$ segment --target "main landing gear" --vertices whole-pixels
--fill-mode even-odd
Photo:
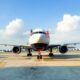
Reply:
[[[50,51],[49,56],[52,57],[55,55],[52,53],[52,48],[50,48]]]
[[[28,49],[28,52],[30,52],[26,55],[28,56],[32,56],[31,49]]]
[[[28,53],[27,56],[32,56],[32,54],[30,53]]]

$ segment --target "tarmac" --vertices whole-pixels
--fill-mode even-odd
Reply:
[[[57,54],[59,53],[54,54],[54,57],[49,57],[46,53],[45,56],[43,52],[43,59],[39,60],[37,58],[37,54],[34,53],[32,57],[28,57],[27,58],[26,53],[18,54],[20,55],[11,53],[6,52],[8,53],[0,53],[0,67],[5,67],[3,68],[8,67],[22,67],[37,66],[80,66],[80,53],[79,55],[80,52],[76,52],[76,54],[74,53],[61,54]]]
[[[43,52],[43,59],[39,60],[38,60],[36,56],[37,54],[34,53],[32,57],[28,57],[27,58],[26,53],[19,54],[19,55],[11,53],[0,53],[0,80],[80,80],[80,52],[74,51],[76,52],[70,52],[63,55],[64,54],[54,53],[55,56],[50,58],[48,55],[48,54],[45,53],[45,56]]]

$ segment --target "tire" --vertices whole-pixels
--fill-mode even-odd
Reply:
[[[40,55],[40,59],[42,59],[42,55]]]
[[[32,54],[30,53],[28,53],[27,56],[32,56]]]
[[[53,53],[49,53],[49,56],[52,57],[54,56]]]
[[[38,54],[37,59],[41,59],[40,58]]]
[[[37,58],[38,59],[42,59],[42,55],[38,55]]]

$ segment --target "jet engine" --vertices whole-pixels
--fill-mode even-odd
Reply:
[[[68,50],[67,46],[60,46],[59,48],[59,52],[64,54],[64,52],[65,54]]]
[[[14,46],[12,51],[15,53],[19,54],[21,51],[21,47],[19,46]]]

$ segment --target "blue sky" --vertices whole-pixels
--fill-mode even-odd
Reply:
[[[28,27],[29,25],[29,29],[31,26],[31,28],[36,27],[45,27],[49,26],[52,27],[56,27],[56,23],[60,20],[61,20],[63,15],[66,14],[70,14],[75,15],[75,14],[79,15],[80,9],[79,10],[80,5],[79,3],[80,1],[78,0],[0,0],[0,17],[1,15],[0,23],[1,21],[0,27],[4,27],[7,23],[8,25],[8,22],[16,18],[20,18],[23,19],[27,26]]]
[[[6,38],[6,41],[5,38],[1,37],[1,41],[0,42],[3,43],[20,43],[20,42],[24,43],[25,43],[27,38],[22,37],[20,33],[22,33],[31,29],[38,28],[49,29],[54,33],[55,31],[54,38],[52,40],[57,43],[59,40],[60,39],[55,37],[55,36],[59,37],[62,36],[62,39],[65,40],[65,37],[63,36],[67,36],[66,40],[67,42],[67,38],[69,38],[76,33],[75,37],[78,34],[79,34],[79,30],[77,29],[75,29],[78,28],[79,28],[79,27],[79,23],[78,23],[80,20],[79,21],[80,13],[80,0],[0,0],[0,30],[1,34],[0,32],[1,36],[3,32],[4,33],[5,31],[6,33],[7,27],[11,25],[8,25],[14,21],[18,22],[20,23],[22,27],[20,31],[19,30],[20,34],[19,32],[20,35],[19,36],[18,34],[19,38],[17,36],[15,41],[15,37],[11,36],[13,37],[9,36],[12,38]],[[78,25],[76,28],[74,28],[74,26],[72,25],[71,26],[69,25],[71,27],[68,27],[68,33],[72,31],[73,33],[70,33],[72,35],[68,37],[69,34],[67,35],[61,35],[65,33],[64,31],[66,31],[65,28],[61,27],[60,26],[61,24],[63,27],[64,22],[66,22],[63,20],[66,20],[65,15],[69,15],[67,16],[66,17],[68,17],[72,21],[74,25]],[[77,40],[79,36],[78,35],[77,39],[74,39],[76,37],[71,38],[74,40],[71,41],[75,41]],[[60,36],[59,36],[61,29],[58,28],[63,28],[63,29]],[[15,29],[10,27],[9,31],[13,29],[13,30]],[[70,23],[66,23],[64,24],[73,24],[71,22]],[[19,42],[18,40],[20,40],[21,38],[21,41]],[[23,21],[23,25],[21,24]],[[74,18],[75,15],[76,17],[76,18]],[[57,33],[55,32],[60,31]],[[77,18],[76,22],[75,20]],[[78,42],[80,40],[79,38]],[[52,43],[54,42],[52,41],[51,41]],[[60,23],[60,25],[59,24],[57,23]],[[22,29],[22,32],[20,32],[21,31]],[[67,22],[69,20],[66,21]],[[56,40],[57,38],[57,42]],[[72,27],[72,30],[71,29]]]

